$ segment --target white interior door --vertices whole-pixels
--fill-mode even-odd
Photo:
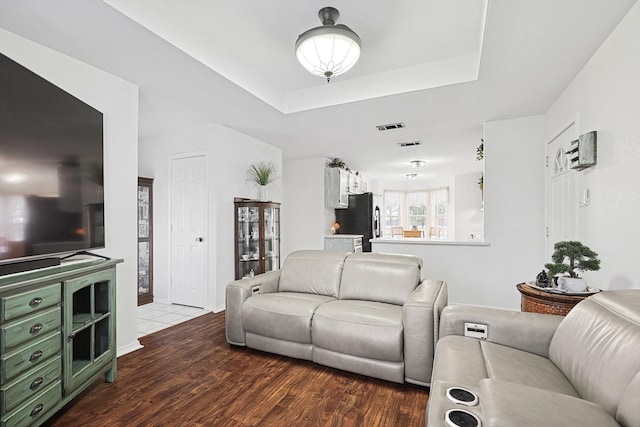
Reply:
[[[206,258],[208,243],[205,238],[206,234],[206,173],[204,156],[171,159],[171,293],[171,300],[174,303],[204,308],[206,297],[207,269]]]
[[[546,202],[547,210],[547,238],[546,257],[550,260],[554,244],[559,241],[576,240],[578,226],[576,180],[576,173],[568,167],[570,163],[566,154],[572,140],[576,139],[576,122],[573,123],[547,144]]]

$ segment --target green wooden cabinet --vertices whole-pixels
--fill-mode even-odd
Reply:
[[[40,425],[102,375],[110,382],[116,377],[115,304],[115,265],[122,260],[101,260],[67,264],[28,272],[0,277],[0,426],[36,426]]]

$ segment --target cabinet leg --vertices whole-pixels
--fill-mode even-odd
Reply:
[[[111,383],[115,381],[117,374],[117,365],[113,362],[111,369],[106,372],[105,375],[105,381]]]

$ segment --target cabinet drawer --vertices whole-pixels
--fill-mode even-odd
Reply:
[[[39,419],[46,415],[60,403],[62,396],[62,389],[60,381],[56,381],[40,394],[29,402],[12,413],[8,414],[2,418],[1,427],[11,427],[30,426],[37,423]]]
[[[37,365],[41,364],[53,356],[59,355],[61,348],[61,333],[57,332],[45,338],[36,341],[15,351],[2,355],[1,361],[0,378],[0,384],[4,384],[20,375],[20,374]]]
[[[18,321],[5,324],[0,329],[0,351],[3,353],[9,349],[36,337],[47,335],[50,332],[60,330],[61,318],[60,307],[57,307],[39,312],[38,314]]]
[[[0,298],[0,317],[3,322],[9,320],[31,313],[35,312],[44,308],[59,304],[61,300],[61,291],[60,284],[55,284],[35,290],[13,295],[7,296]]]
[[[0,389],[0,406],[3,414],[11,411],[17,407],[23,402],[30,399],[56,381],[61,380],[61,357],[56,357],[46,363],[40,368],[30,372],[22,378],[13,383],[7,385]]]

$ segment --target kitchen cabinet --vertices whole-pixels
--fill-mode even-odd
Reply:
[[[340,168],[325,168],[325,205],[329,208],[348,208],[348,198],[350,181],[349,172]]]
[[[238,279],[280,269],[280,204],[272,202],[262,202],[244,199],[236,198],[234,202],[235,210],[235,269],[236,279]]]
[[[325,236],[324,243],[324,250],[339,251],[346,251],[354,253],[358,253],[362,252],[362,247],[363,235],[336,234],[338,235]]]

